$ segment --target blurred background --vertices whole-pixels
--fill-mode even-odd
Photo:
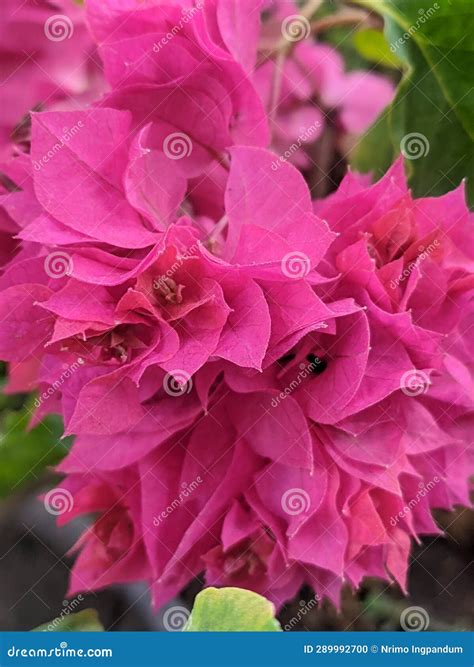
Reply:
[[[55,520],[38,497],[58,482],[51,469],[65,454],[71,442],[62,439],[60,419],[50,418],[32,430],[27,429],[34,399],[24,396],[6,396],[2,393],[0,403],[0,630],[29,630],[67,613],[89,608],[96,608],[106,630],[164,630],[163,617],[167,607],[153,614],[146,585],[117,586],[95,594],[67,597],[68,578],[73,559],[68,552],[87,525],[87,521],[79,520],[64,528],[57,528]],[[409,607],[421,607],[431,630],[474,630],[474,512],[463,508],[451,513],[440,512],[435,518],[445,532],[445,537],[427,538],[412,549],[409,586],[410,598],[405,598],[399,589],[376,581],[367,580],[355,597],[348,589],[344,593],[341,611],[326,602],[317,603],[310,588],[303,588],[297,598],[280,610],[279,619],[283,628],[290,631],[319,630],[399,630],[402,612]],[[169,605],[191,607],[195,596],[202,587],[202,582],[196,581]]]

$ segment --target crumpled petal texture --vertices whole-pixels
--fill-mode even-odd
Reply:
[[[3,0],[0,21],[0,82],[2,93],[2,107],[0,113],[0,159],[5,159],[11,152],[11,142],[22,144],[27,141],[29,132],[28,114],[32,109],[57,108],[65,109],[83,107],[101,94],[104,84],[94,42],[86,26],[83,8],[72,0]]]
[[[472,467],[473,388],[472,349],[474,270],[473,218],[466,207],[463,186],[439,198],[412,198],[399,160],[378,183],[349,172],[335,193],[314,202],[301,171],[308,165],[308,136],[286,155],[304,126],[321,135],[329,108],[340,133],[361,133],[391,98],[393,88],[379,75],[345,71],[339,54],[327,46],[302,40],[285,61],[277,114],[269,109],[275,64],[261,59],[262,44],[281,39],[280,23],[294,12],[290,2],[277,2],[268,22],[260,24],[265,2],[214,0],[205,3],[117,0],[88,0],[87,19],[101,56],[110,91],[87,109],[41,111],[32,115],[30,149],[2,168],[9,180],[0,192],[0,235],[5,241],[0,259],[0,357],[10,363],[9,391],[38,390],[34,420],[59,412],[75,444],[59,468],[74,502],[60,524],[83,514],[99,516],[78,543],[70,593],[136,580],[148,580],[157,608],[203,572],[207,584],[249,587],[282,606],[305,582],[337,605],[343,583],[356,589],[367,575],[397,582],[405,591],[411,539],[438,531],[430,510],[469,504],[468,474]]]

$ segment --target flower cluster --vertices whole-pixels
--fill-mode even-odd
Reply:
[[[411,537],[438,532],[430,509],[468,503],[469,435],[473,415],[472,338],[474,275],[473,239],[462,187],[440,198],[413,199],[399,161],[377,184],[349,172],[335,193],[314,203],[302,173],[312,161],[303,144],[291,150],[300,127],[318,126],[318,137],[329,116],[340,134],[363,131],[391,95],[391,86],[377,74],[345,73],[336,51],[306,39],[289,49],[282,28],[297,10],[287,2],[174,1],[87,0],[88,24],[99,49],[110,91],[88,109],[32,113],[30,147],[4,167],[0,230],[11,242],[2,258],[0,285],[0,357],[10,363],[9,391],[39,390],[35,420],[51,412],[61,414],[75,445],[61,465],[62,488],[72,500],[59,522],[94,512],[98,517],[79,543],[70,593],[133,580],[148,580],[158,607],[203,572],[207,585],[238,585],[261,592],[281,606],[305,583],[337,603],[344,581],[356,589],[365,575],[405,584]]]
[[[29,138],[29,112],[33,109],[56,108],[79,108],[98,96],[103,86],[98,58],[95,53],[94,43],[86,27],[83,11],[74,0],[3,0],[0,21],[0,84],[2,92],[2,108],[0,112],[0,159],[5,159],[11,152],[11,142],[21,145],[27,143]]]

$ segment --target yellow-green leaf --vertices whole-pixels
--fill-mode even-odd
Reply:
[[[275,617],[275,610],[273,604],[261,596],[251,591],[231,587],[218,589],[210,587],[198,594],[190,617],[184,631],[231,631],[235,632],[250,631],[280,631],[281,627]]]
[[[391,51],[389,45],[382,32],[374,29],[365,29],[359,31],[354,35],[353,40],[355,46],[359,54],[369,61],[379,65],[396,69],[400,69],[403,64],[396,54]]]
[[[59,617],[32,630],[38,632],[44,631],[65,632],[69,631],[74,632],[99,632],[104,630],[104,629],[99,619],[97,611],[93,609],[87,609],[76,613],[64,615],[64,610]]]

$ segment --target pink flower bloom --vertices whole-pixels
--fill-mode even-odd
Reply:
[[[412,199],[399,161],[378,184],[349,173],[336,193],[314,204],[301,172],[268,150],[267,114],[255,86],[267,104],[275,90],[275,62],[261,63],[262,42],[281,40],[281,23],[294,9],[282,2],[261,27],[261,10],[269,3],[216,0],[200,6],[187,2],[88,0],[88,17],[112,91],[87,110],[41,112],[32,116],[30,155],[20,154],[6,166],[0,193],[0,234],[9,240],[0,264],[0,357],[10,362],[10,391],[38,389],[36,419],[58,411],[76,442],[60,467],[74,502],[62,521],[93,512],[100,514],[80,541],[70,591],[95,589],[119,581],[148,580],[158,607],[203,571],[208,584],[244,586],[259,591],[281,605],[305,582],[337,604],[344,581],[356,589],[365,575],[397,581],[404,591],[411,537],[438,532],[430,510],[469,503],[467,477],[473,462],[468,433],[473,421],[472,304],[474,281],[471,222],[462,188],[437,199]],[[329,47],[301,41],[284,61],[278,112],[272,122],[276,149],[286,150],[306,124],[324,123],[323,112],[333,112],[338,133],[361,133],[391,97],[391,86],[373,74],[345,73],[339,56]],[[306,157],[299,152],[291,158],[304,169]]]
[[[275,327],[286,298],[295,313],[300,299],[311,313],[311,294],[322,297],[323,316],[302,315],[282,337],[274,327],[261,372],[214,358],[193,375],[193,394],[173,398],[180,410],[196,398],[205,410],[195,414],[193,427],[180,430],[137,461],[143,509],[134,529],[145,543],[152,588],[158,606],[204,570],[207,584],[244,586],[259,591],[281,605],[305,582],[313,586],[318,595],[338,602],[343,580],[356,588],[365,575],[396,581],[405,589],[410,537],[439,532],[431,517],[431,508],[469,504],[467,474],[472,467],[472,450],[466,445],[472,422],[472,356],[468,352],[473,278],[468,214],[461,189],[437,199],[411,200],[399,163],[378,184],[368,187],[350,174],[339,191],[315,207],[338,235],[320,266],[333,278],[290,300],[286,281],[271,282],[261,277]],[[126,435],[105,439],[81,437],[60,469],[82,475],[88,468],[130,471],[130,457],[119,456],[116,450],[133,447],[145,434],[139,428]],[[431,285],[431,298],[426,300],[427,284]],[[290,282],[303,288],[306,280]],[[161,404],[158,396],[149,405]]]
[[[54,400],[40,404],[38,416],[55,409],[63,414],[68,432],[93,436],[112,436],[136,427],[143,431],[148,449],[154,446],[148,435],[156,422],[156,415],[150,416],[150,400],[155,396],[162,440],[194,420],[199,403],[188,400],[189,409],[177,413],[169,396],[180,379],[188,380],[211,359],[221,359],[242,368],[260,369],[270,350],[275,358],[304,327],[335,315],[309,287],[322,279],[315,270],[333,238],[326,224],[315,216],[303,177],[288,164],[275,175],[271,170],[272,155],[263,149],[239,147],[233,151],[225,201],[230,231],[225,238],[217,225],[208,235],[199,227],[199,221],[178,214],[184,192],[179,173],[171,171],[175,161],[145,147],[146,127],[132,142],[128,139],[129,115],[125,112],[99,108],[88,112],[46,113],[34,116],[31,153],[33,169],[22,158],[14,162],[22,186],[5,197],[5,209],[18,220],[23,249],[7,268],[3,277],[0,310],[7,313],[15,302],[15,313],[0,326],[0,355],[18,365],[24,382],[24,367],[33,357],[43,363],[29,367],[45,391],[72,366]],[[300,256],[306,246],[312,248],[303,265],[307,280],[289,282],[282,263],[285,257]],[[170,161],[169,181],[143,180],[143,170],[157,168]],[[79,129],[64,146],[57,144],[58,129],[67,121]],[[137,445],[125,454],[117,447],[118,461],[136,461],[147,451]],[[110,134],[99,148],[91,144],[90,139],[105,122]],[[110,226],[112,212],[121,219],[121,235]],[[271,200],[261,195],[270,188],[276,191]],[[64,261],[55,275],[54,257]],[[24,216],[24,202],[28,203],[29,217]],[[21,343],[17,342],[18,330],[23,334]],[[106,394],[106,405],[99,399]]]
[[[19,243],[15,236],[20,230],[8,213],[4,208],[0,208],[0,271],[12,259],[18,249]],[[0,183],[0,202],[4,201],[8,198],[10,191],[16,187],[14,183],[7,178],[4,183]]]
[[[104,106],[130,110],[136,127],[151,123],[150,138],[152,147],[166,149],[177,157],[182,154],[173,142],[180,139],[185,142],[186,160],[179,161],[179,166],[190,176],[197,176],[220,156],[223,150],[234,143],[263,146],[268,142],[267,117],[258,96],[244,68],[232,56],[233,51],[248,70],[254,58],[248,53],[241,53],[229,3],[200,3],[196,6],[159,3],[148,3],[137,9],[135,2],[116,3],[111,0],[91,0],[87,6],[91,29],[100,46],[100,54],[104,63],[105,75],[113,90],[101,102]],[[247,11],[242,7],[237,10],[241,26],[249,14],[255,14],[254,23],[258,18],[258,13]],[[213,28],[222,30],[222,35],[214,36]],[[230,52],[222,42],[223,38],[230,46]]]
[[[94,53],[94,46],[86,27],[82,8],[72,0],[5,0],[2,4],[2,12],[0,20],[0,84],[2,92],[2,108],[0,116],[0,160],[11,152],[11,142],[22,143],[29,138],[27,115],[31,110],[47,107],[75,108],[83,106],[99,93],[101,86],[99,62]]]
[[[257,88],[268,111],[274,118],[272,126],[274,149],[282,159],[290,160],[300,168],[309,168],[311,161],[305,149],[316,142],[326,128],[331,125],[337,134],[340,150],[346,150],[347,138],[362,134],[392,100],[394,93],[393,85],[383,75],[365,71],[345,72],[343,59],[337,50],[326,44],[314,42],[310,37],[309,22],[300,17],[297,5],[291,2],[275,0],[267,11],[271,13],[262,27],[261,45],[264,50],[271,51],[285,43],[285,36],[293,48],[282,63],[270,58],[264,60],[256,69],[254,77]]]
[[[61,525],[84,513],[101,513],[100,517],[82,537],[71,551],[80,551],[76,561],[77,567],[71,577],[69,590],[71,595],[87,589],[101,588],[116,582],[125,582],[146,579],[149,575],[150,570],[141,536],[136,527],[140,522],[140,498],[136,491],[136,476],[132,470],[111,475],[91,476],[70,475],[57,492],[63,494],[67,492],[74,498],[74,503],[68,511],[60,516],[57,522]]]

